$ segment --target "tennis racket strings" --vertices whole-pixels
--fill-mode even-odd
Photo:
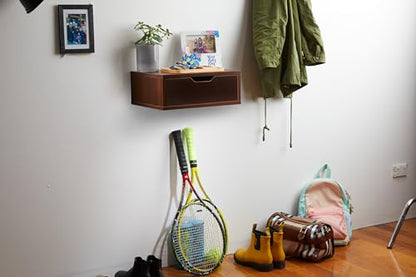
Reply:
[[[187,271],[201,275],[208,274],[218,267],[223,258],[224,244],[224,238],[221,234],[224,232],[219,224],[218,218],[202,205],[198,203],[193,203],[184,207],[182,214],[177,223],[177,226],[173,230],[172,238],[173,246],[178,261]]]

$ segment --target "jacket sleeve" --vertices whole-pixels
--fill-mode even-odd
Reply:
[[[277,0],[253,0],[253,39],[255,55],[260,69],[271,68],[275,68],[280,66],[280,58],[282,54],[286,33],[286,27],[288,20],[288,16],[287,1]]]
[[[325,63],[325,53],[322,39],[321,35],[320,30],[313,16],[312,12],[311,1],[309,0],[297,0],[297,4],[299,12],[299,16],[301,32],[302,36],[302,50],[304,58],[304,65],[316,65],[320,64]]]

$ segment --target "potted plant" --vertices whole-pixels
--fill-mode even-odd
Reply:
[[[136,47],[137,63],[137,70],[141,72],[155,72],[159,70],[159,48],[162,44],[162,42],[165,38],[169,38],[172,34],[169,29],[165,28],[160,24],[153,26],[140,21],[135,25],[134,29],[142,34],[141,38],[138,39],[135,43]]]

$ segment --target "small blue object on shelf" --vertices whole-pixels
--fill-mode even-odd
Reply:
[[[182,58],[182,64],[183,64],[190,68],[198,67],[199,66],[201,61],[201,57],[194,53],[193,53],[189,55],[183,55]]]

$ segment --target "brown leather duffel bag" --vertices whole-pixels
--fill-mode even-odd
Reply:
[[[283,223],[283,246],[287,258],[294,257],[303,259],[314,262],[319,262],[334,255],[334,246],[333,231],[331,226],[322,222],[316,220],[294,216],[281,212],[277,212],[272,214],[268,220],[267,225],[271,228],[278,229]]]

